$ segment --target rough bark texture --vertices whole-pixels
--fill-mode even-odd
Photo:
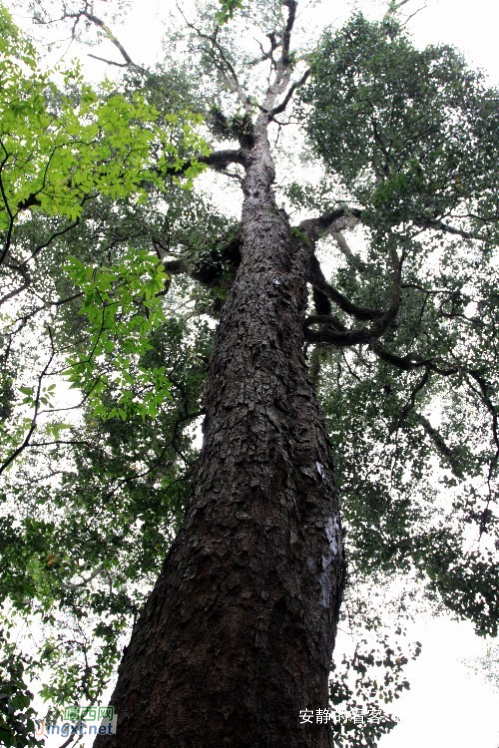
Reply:
[[[343,558],[337,494],[328,439],[306,369],[303,332],[310,250],[292,236],[286,216],[275,207],[272,189],[274,175],[264,121],[247,161],[242,222],[242,261],[220,323],[207,387],[204,438],[196,485],[183,527],[166,558],[163,571],[136,627],[122,663],[113,702],[119,717],[117,738],[99,736],[94,748],[222,748],[299,748],[329,746],[326,726],[300,725],[299,710],[328,706],[328,678],[343,580]]]

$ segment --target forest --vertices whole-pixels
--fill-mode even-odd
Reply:
[[[397,725],[389,707],[409,686],[405,668],[422,650],[405,632],[410,617],[445,610],[493,642],[499,622],[498,456],[499,188],[497,176],[499,93],[451,45],[416,45],[406,0],[380,3],[377,18],[356,9],[345,23],[322,27],[319,3],[302,0],[202,0],[172,9],[161,65],[134,60],[114,29],[128,6],[103,0],[0,3],[0,743],[13,748],[44,746],[39,726],[67,722],[67,707],[92,709],[108,700],[117,715],[117,731],[97,735],[94,748],[373,748]],[[62,39],[80,47],[100,72],[94,77],[70,54],[50,56]],[[349,652],[340,647],[345,630],[356,644]],[[65,743],[74,745],[83,737],[74,729]],[[23,28],[16,18],[20,7],[30,22]]]

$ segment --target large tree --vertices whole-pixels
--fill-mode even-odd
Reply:
[[[48,329],[45,353],[34,388],[23,383],[24,406],[32,408],[22,437],[13,425],[2,431],[7,450],[2,472],[11,471],[6,498],[20,496],[34,477],[29,455],[43,455],[47,473],[32,488],[18,520],[8,502],[1,529],[7,542],[3,586],[13,608],[25,613],[38,598],[47,624],[70,614],[80,634],[67,640],[67,653],[84,655],[84,673],[76,672],[65,693],[95,700],[108,672],[101,659],[116,657],[117,633],[141,599],[133,585],[157,569],[166,546],[169,550],[124,654],[113,699],[119,718],[117,737],[99,736],[95,746],[327,746],[332,732],[327,721],[299,724],[302,709],[323,709],[352,695],[347,686],[329,688],[331,661],[345,580],[345,557],[338,485],[341,489],[351,578],[403,570],[459,615],[471,618],[481,634],[496,634],[498,602],[497,566],[493,564],[494,497],[499,441],[494,393],[497,382],[497,185],[494,174],[497,145],[497,97],[449,46],[416,50],[396,18],[396,3],[379,23],[355,15],[343,29],[325,32],[311,53],[293,47],[298,11],[296,0],[269,3],[225,3],[184,22],[191,64],[148,71],[138,67],[88,4],[62,14],[76,35],[81,21],[93,25],[117,46],[126,69],[126,95],[107,89],[100,97],[67,81],[65,94],[30,79],[18,99],[38,103],[42,125],[27,113],[20,133],[7,117],[2,132],[3,283],[5,303],[22,298],[22,311],[8,309],[2,400],[6,420],[15,411],[14,365],[27,355],[21,331],[33,322]],[[226,216],[183,186],[204,164],[240,187],[241,218]],[[272,145],[274,134],[298,126],[308,159],[319,159],[312,182],[286,180],[286,150]],[[48,413],[52,389],[45,381],[60,372],[83,394],[80,422],[62,423]],[[188,423],[203,414],[203,447],[194,465]],[[190,128],[202,112],[214,145],[209,153]],[[104,644],[92,665],[86,628],[97,614],[93,632]],[[352,664],[362,676],[373,658],[369,653]],[[61,521],[41,515],[34,507],[50,506]],[[45,661],[57,657],[53,641],[44,650]],[[359,605],[359,614],[374,622],[378,615]],[[289,211],[312,213],[292,222]],[[84,106],[79,121],[70,104]],[[48,138],[38,139],[46,121]]]

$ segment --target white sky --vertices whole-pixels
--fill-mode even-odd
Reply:
[[[389,709],[400,718],[400,723],[391,734],[381,740],[379,748],[470,748],[499,748],[499,695],[484,678],[473,673],[462,660],[472,660],[485,653],[485,643],[475,636],[470,624],[453,622],[447,619],[432,620],[424,619],[409,630],[411,639],[422,641],[423,651],[418,660],[407,667],[407,675],[412,687]],[[499,4],[496,0],[426,0],[427,7],[412,19],[409,26],[418,45],[442,42],[453,44],[462,51],[469,62],[487,71],[490,85],[499,84],[499,58],[498,54]],[[174,3],[155,0],[134,0],[123,27],[113,29],[135,62],[149,61],[161,51],[161,18]],[[321,18],[326,24],[345,20],[354,2],[328,0],[321,11]],[[384,4],[376,0],[358,4],[377,16]],[[412,0],[406,7],[408,14],[423,5],[425,0]],[[54,738],[47,741],[47,748],[54,748],[64,741]],[[15,20],[22,26],[26,25],[13,9]],[[113,50],[109,55],[119,59]]]
[[[485,643],[474,635],[471,624],[454,622],[444,619],[422,621],[409,630],[412,637],[422,642],[423,648],[418,660],[409,664],[406,669],[407,678],[412,686],[389,710],[401,719],[396,728],[380,741],[380,748],[445,748],[450,745],[454,748],[497,748],[499,744],[499,695],[483,676],[475,674],[462,660],[472,660],[485,653]]]

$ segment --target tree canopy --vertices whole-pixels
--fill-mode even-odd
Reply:
[[[326,291],[341,313],[333,320],[317,316],[314,321],[324,328],[311,331],[310,341],[339,348],[327,365],[341,385],[323,392],[335,424],[334,438],[342,456],[343,484],[350,498],[344,509],[364,514],[351,519],[363,565],[380,567],[410,563],[426,571],[450,608],[470,616],[482,633],[497,634],[492,613],[497,587],[496,569],[477,552],[462,556],[462,529],[471,522],[479,525],[479,534],[495,532],[492,510],[499,443],[493,393],[497,389],[496,329],[497,223],[497,183],[493,163],[497,98],[451,47],[416,49],[393,18],[372,24],[359,15],[338,32],[325,34],[320,49],[313,54],[311,80],[303,90],[302,101],[311,105],[307,127],[312,146],[323,159],[328,173],[338,175],[361,215],[369,243],[367,254],[359,257],[343,248],[346,262],[337,272],[334,295]],[[368,344],[364,353],[346,357],[341,348],[353,342]],[[443,490],[452,503],[437,518],[433,509]],[[438,428],[431,421],[432,409],[439,408]],[[441,471],[437,480],[432,453],[439,459]],[[468,579],[468,590],[458,591],[464,574]],[[352,423],[351,413],[370,413]],[[373,539],[373,523],[376,528],[383,543]],[[492,561],[494,548],[485,552]],[[423,503],[413,501],[418,492]]]
[[[125,635],[140,609],[181,521],[190,495],[197,452],[195,425],[204,414],[204,385],[218,320],[241,259],[240,223],[197,186],[208,167],[232,185],[241,182],[269,73],[282,67],[282,95],[271,113],[272,126],[285,143],[274,147],[278,180],[286,175],[286,131],[294,132],[306,160],[317,159],[316,178],[285,183],[280,194],[296,240],[313,248],[306,333],[308,364],[326,420],[342,500],[349,571],[346,610],[358,625],[380,632],[378,645],[361,641],[346,670],[337,662],[330,703],[379,707],[408,687],[402,670],[412,653],[383,634],[383,616],[355,591],[371,579],[378,583],[402,573],[431,600],[472,621],[478,634],[497,636],[499,589],[497,557],[498,372],[497,349],[498,188],[496,170],[499,97],[451,46],[416,48],[394,9],[378,22],[356,13],[341,29],[326,29],[313,51],[292,48],[296,2],[229,2],[202,5],[197,19],[187,21],[180,41],[189,40],[189,59],[150,70],[135,65],[87,3],[63,14],[68,22],[88,21],[116,45],[124,61],[123,77],[90,87],[76,65],[45,72],[32,42],[15,26],[8,11],[0,6],[0,475],[0,524],[2,620],[0,736],[6,746],[35,746],[28,676],[42,678],[41,692],[55,715],[65,704],[98,701],[120,657]],[[337,745],[370,746],[394,724],[387,715],[384,724],[349,725],[349,733],[336,734]],[[22,622],[33,630],[36,642],[13,644]],[[254,45],[240,43],[250,28],[256,39]]]

